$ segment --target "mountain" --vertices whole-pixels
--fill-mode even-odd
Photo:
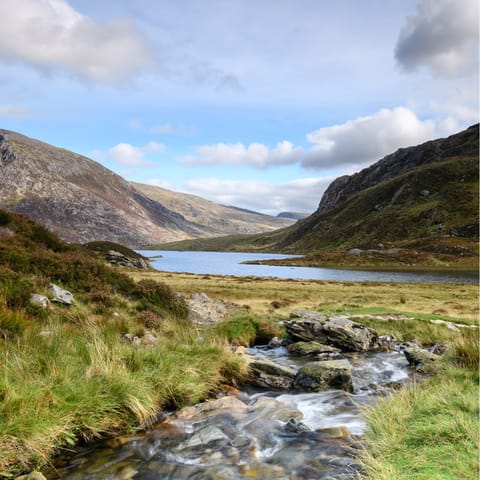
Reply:
[[[427,142],[417,146],[400,149],[354,175],[339,177],[327,188],[316,212],[290,229],[278,244],[283,249],[299,249],[306,251],[335,246],[371,248],[380,243],[393,243],[421,238],[431,239],[448,235],[455,237],[478,238],[478,224],[479,128],[478,124],[447,138]]]
[[[427,142],[421,145],[400,149],[354,175],[338,177],[326,190],[315,213],[291,226],[277,231],[242,238],[234,237],[202,241],[202,248],[208,250],[210,243],[214,249],[313,254],[330,251],[345,251],[353,248],[371,251],[373,256],[375,251],[395,247],[425,251],[441,255],[478,256],[479,186],[479,124],[449,137]],[[195,240],[176,243],[168,248],[195,249]]]
[[[26,215],[42,224],[68,242],[83,243],[100,240],[116,242],[131,246],[136,246],[238,232],[258,232],[284,226],[288,223],[258,215],[254,218],[240,215],[231,210],[223,209],[218,210],[218,218],[214,220],[217,210],[211,202],[203,208],[205,214],[210,212],[204,224],[199,210],[195,213],[193,206],[202,202],[197,197],[189,200],[190,207],[181,208],[182,198],[178,199],[175,210],[135,188],[122,178],[94,161],[74,153],[7,130],[0,130],[0,207]],[[190,212],[187,219],[182,215],[181,211]],[[235,220],[228,220],[231,214]]]
[[[258,233],[278,229],[291,225],[295,221],[291,219],[279,218],[236,207],[220,205],[197,196],[184,193],[174,192],[160,187],[131,182],[132,186],[152,199],[159,202],[169,209],[180,214],[187,220],[201,225],[208,228],[209,236],[217,235]]]

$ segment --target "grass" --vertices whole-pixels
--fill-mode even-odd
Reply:
[[[209,336],[200,339],[188,320],[186,304],[164,283],[149,279],[136,282],[128,276],[100,262],[84,248],[65,244],[45,229],[18,215],[0,211],[0,479],[46,464],[59,448],[71,446],[78,442],[143,427],[151,421],[161,409],[176,408],[201,401],[242,375],[244,366],[240,359],[223,348],[223,340]],[[30,303],[30,294],[35,293],[46,295],[51,281],[71,290],[75,298],[75,305],[68,306],[56,304],[45,310]],[[141,336],[149,332],[159,340],[153,347],[121,342],[125,333]]]
[[[145,427],[160,409],[176,408],[205,399],[224,385],[242,377],[245,367],[240,359],[223,348],[226,342],[248,345],[282,335],[277,323],[295,309],[306,308],[335,313],[370,315],[365,321],[383,333],[393,333],[403,340],[419,339],[423,342],[450,340],[453,345],[441,374],[429,381],[379,405],[371,414],[371,448],[365,461],[372,478],[468,478],[477,459],[471,437],[478,431],[478,416],[478,337],[466,337],[429,321],[435,318],[478,326],[478,287],[473,285],[351,283],[207,276],[153,272],[133,272],[128,276],[99,262],[85,249],[65,244],[41,227],[17,215],[0,211],[0,477],[7,477],[47,463],[58,449],[73,446],[76,442]],[[233,317],[199,337],[186,318],[186,305],[173,291],[187,293],[204,292],[211,297],[247,305],[250,314]],[[74,292],[76,303],[69,307],[55,304],[46,311],[30,304],[30,293],[47,294],[50,281],[54,281]],[[159,342],[151,347],[121,342],[125,333],[140,336],[151,332]],[[401,320],[383,320],[379,314],[389,314]]]
[[[346,313],[350,314],[365,313],[391,313],[424,318],[441,319],[458,323],[479,324],[478,286],[471,284],[422,284],[400,283],[350,282],[337,282],[246,277],[235,277],[158,272],[132,272],[132,277],[137,280],[150,279],[166,283],[174,290],[189,294],[202,291],[210,297],[231,301],[249,307],[254,315],[274,314],[280,317],[286,316],[293,310],[301,308],[314,309],[332,313]]]
[[[368,448],[363,455],[365,470],[364,478],[379,480],[395,479],[422,480],[477,479],[479,474],[479,453],[478,449],[479,417],[478,331],[474,331],[457,340],[452,350],[443,361],[441,371],[419,385],[415,384],[391,397],[382,400],[374,407],[367,412],[368,430],[366,436]]]

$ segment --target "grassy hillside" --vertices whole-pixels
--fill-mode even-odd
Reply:
[[[44,228],[19,215],[0,211],[0,359],[0,478],[10,478],[15,473],[45,464],[59,447],[73,445],[80,440],[86,440],[147,425],[162,408],[194,403],[208,396],[240,371],[240,362],[222,348],[220,343],[210,339],[199,340],[188,320],[186,304],[165,284],[150,280],[135,282],[132,278],[97,260],[95,254],[83,247],[65,244]],[[31,293],[51,296],[48,289],[51,281],[73,293],[75,301],[71,306],[52,302],[47,309],[31,302]],[[133,342],[126,339],[135,337],[139,341]]]
[[[159,202],[169,209],[181,215],[188,221],[202,226],[205,233],[201,236],[208,237],[230,234],[252,234],[281,228],[292,224],[295,220],[291,218],[285,218],[275,217],[232,206],[220,205],[197,196],[168,190],[160,187],[138,183],[130,182],[132,186],[154,200]]]

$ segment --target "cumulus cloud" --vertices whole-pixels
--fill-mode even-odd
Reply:
[[[403,107],[398,107],[394,109],[382,109],[372,115],[358,118],[339,125],[324,127],[307,135],[307,139],[314,144],[302,161],[302,166],[319,169],[351,164],[356,164],[360,165],[377,160],[401,147],[411,146],[434,138],[437,134],[436,123],[432,120],[420,120],[413,111]]]
[[[165,145],[154,142],[150,142],[142,147],[134,146],[127,143],[120,143],[116,145],[108,150],[108,158],[121,165],[135,167],[152,166],[152,163],[144,158],[146,153],[158,153],[166,150]],[[96,152],[97,158],[102,156],[97,150]]]
[[[179,158],[182,163],[194,166],[229,165],[244,166],[259,168],[296,164],[308,169],[325,170],[335,167],[347,168],[353,166],[361,167],[377,160],[401,147],[412,146],[434,138],[440,134],[449,134],[459,129],[453,122],[436,122],[432,120],[420,120],[413,111],[404,107],[399,107],[392,109],[383,109],[369,116],[362,117],[337,125],[321,128],[306,135],[310,146],[305,148],[286,141],[280,142],[272,149],[262,143],[253,143],[247,146],[241,143],[231,144],[220,143],[196,147],[195,154]]]
[[[219,143],[212,145],[208,145],[197,147],[196,152],[196,156],[185,156],[180,159],[182,163],[193,166],[201,166],[226,164],[244,166],[251,166],[259,168],[264,168],[274,165],[287,165],[299,162],[304,153],[303,147],[295,147],[290,141],[282,141],[277,144],[275,148],[271,149],[260,143],[253,143],[247,146],[240,143],[231,144]]]
[[[0,60],[9,61],[22,61],[43,72],[65,71],[90,82],[116,82],[134,74],[151,62],[150,53],[141,35],[127,19],[120,19],[107,23],[98,22],[78,12],[65,0],[2,0],[2,20],[0,24]]]
[[[415,13],[407,17],[406,22],[400,33],[395,50],[395,56],[400,65],[407,71],[412,71],[422,67],[427,67],[435,74],[450,76],[458,76],[473,71],[478,71],[478,19],[479,15],[478,0],[420,0]]]
[[[191,180],[185,183],[183,190],[187,192],[213,201],[220,204],[244,208],[271,215],[276,215],[283,211],[292,211],[310,213],[316,210],[322,195],[327,186],[333,181],[333,177],[326,178],[304,178],[282,183],[272,183],[256,180],[227,180],[215,178],[207,178]]]

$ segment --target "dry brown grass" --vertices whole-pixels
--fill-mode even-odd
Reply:
[[[479,306],[478,286],[467,284],[456,285],[452,284],[339,282],[261,278],[251,277],[234,277],[161,272],[131,272],[135,280],[147,278],[165,282],[174,290],[189,294],[202,291],[212,298],[227,300],[248,306],[256,313],[264,313],[273,311],[272,302],[276,302],[274,311],[279,314],[286,314],[297,308],[313,308],[331,311],[355,311],[373,309],[401,312],[413,312],[421,314],[431,314],[436,312],[440,315],[464,320],[469,323],[478,324]]]

